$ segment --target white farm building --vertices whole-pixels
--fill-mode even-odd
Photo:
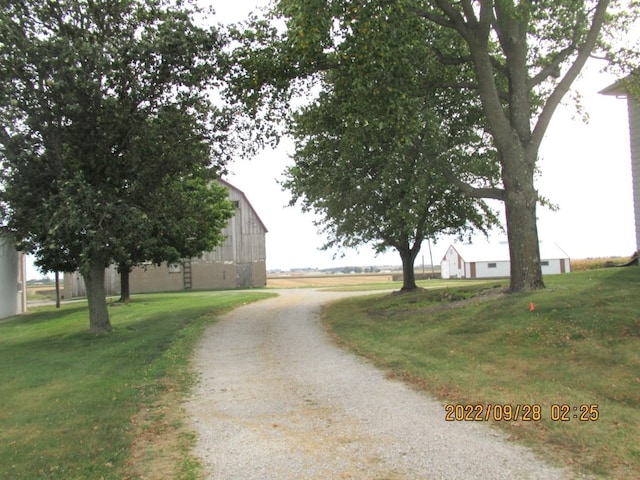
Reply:
[[[507,242],[502,242],[471,244],[457,244],[449,246],[441,262],[441,274],[443,279],[456,278],[474,279],[479,278],[501,278],[510,276],[510,256]],[[544,275],[565,273],[570,271],[570,258],[562,249],[555,244],[540,242],[540,248],[542,273]]]
[[[26,312],[26,263],[24,254],[16,250],[14,244],[6,237],[0,235],[0,319]]]
[[[630,142],[632,174],[636,237],[636,251],[640,251],[640,96],[637,89],[635,95],[630,92],[629,82],[633,81],[631,77],[627,77],[606,88],[599,93],[614,96],[627,99]],[[634,75],[637,83],[640,75],[640,71],[636,71]]]

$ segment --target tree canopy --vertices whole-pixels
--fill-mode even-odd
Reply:
[[[240,30],[231,93],[248,104],[250,113],[263,112],[261,118],[276,119],[295,110],[295,104],[290,103],[292,92],[311,86],[321,91],[332,88],[321,81],[343,67],[349,70],[353,98],[362,99],[366,92],[375,95],[376,85],[372,77],[387,87],[390,79],[395,77],[397,89],[405,89],[409,78],[403,64],[411,62],[416,76],[431,71],[420,91],[406,92],[409,97],[417,93],[424,101],[439,100],[445,104],[453,98],[458,103],[458,112],[478,127],[477,136],[455,138],[456,146],[440,157],[439,173],[469,197],[498,199],[504,201],[511,262],[511,291],[543,288],[536,218],[536,210],[540,199],[534,185],[539,148],[554,112],[591,55],[598,50],[604,51],[603,32],[626,28],[628,24],[620,21],[620,15],[637,15],[635,7],[621,11],[608,0],[517,1],[513,0],[461,1],[436,0],[358,1],[279,0],[271,13],[272,22],[256,20]],[[480,159],[493,167],[477,170]],[[390,28],[396,36],[380,34]],[[499,171],[498,182],[490,174]],[[357,61],[364,56],[369,63]]]
[[[313,210],[322,216],[318,224],[329,237],[326,247],[354,247],[371,242],[379,252],[391,247],[401,253],[404,275],[403,290],[416,289],[413,263],[425,239],[435,239],[442,234],[463,234],[477,228],[484,231],[497,221],[485,202],[465,196],[438,172],[443,156],[458,155],[461,163],[466,162],[467,173],[483,174],[487,178],[497,178],[498,171],[492,171],[491,149],[484,147],[481,159],[477,152],[459,150],[458,141],[482,145],[484,141],[478,123],[478,108],[463,110],[458,106],[469,102],[463,91],[447,98],[425,97],[422,92],[426,85],[450,76],[455,79],[459,72],[442,66],[428,55],[428,46],[416,32],[431,37],[426,26],[416,18],[413,25],[408,25],[402,4],[387,7],[384,16],[367,11],[372,5],[352,10],[348,30],[343,31],[340,49],[343,58],[322,77],[323,90],[310,105],[300,108],[293,114],[290,131],[296,141],[295,166],[289,169],[284,184],[293,194],[292,204],[301,199],[304,210]],[[363,36],[360,31],[371,32]]]
[[[184,1],[174,5],[158,0],[126,0],[115,2],[105,0],[7,1],[0,13],[0,135],[1,185],[0,197],[4,227],[20,239],[22,248],[35,254],[39,265],[46,270],[80,270],[87,284],[92,331],[111,330],[104,294],[104,269],[109,263],[127,258],[139,261],[132,247],[153,239],[143,255],[152,260],[194,249],[178,238],[202,238],[202,245],[218,241],[221,222],[229,216],[230,208],[220,189],[205,190],[213,174],[224,166],[229,153],[222,146],[230,124],[229,114],[213,106],[208,94],[216,81],[217,55],[222,43],[217,31],[196,26],[194,19],[195,7]],[[205,202],[194,209],[193,201],[197,198]]]

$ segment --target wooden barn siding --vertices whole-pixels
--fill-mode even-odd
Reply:
[[[230,200],[239,202],[239,207],[236,211],[236,215],[231,220],[223,232],[225,239],[222,245],[218,247],[212,252],[207,252],[199,259],[193,259],[194,262],[202,262],[206,263],[217,262],[234,261],[239,264],[244,264],[265,261],[266,257],[265,231],[260,220],[243,195],[230,187]]]
[[[266,267],[265,262],[254,262],[250,264],[237,265],[233,263],[192,263],[192,289],[197,290],[205,290],[262,287],[266,285]],[[184,290],[183,275],[182,267],[176,272],[169,273],[167,264],[163,264],[159,266],[150,265],[145,268],[137,268],[132,271],[130,277],[130,288],[132,294],[160,292],[180,291]],[[84,281],[78,272],[65,274],[65,292],[70,297],[86,297],[86,289]],[[113,267],[105,271],[105,294],[111,296],[116,296],[120,294],[120,287],[119,276]]]
[[[632,167],[633,190],[636,234],[636,249],[640,251],[640,102],[627,95],[630,136],[630,144]]]
[[[135,268],[130,274],[130,293],[149,293],[163,291],[177,291],[183,289],[183,274],[181,268],[179,272],[173,273],[168,273],[168,267],[165,263],[159,266],[151,265],[144,267]],[[114,274],[118,277],[113,287],[113,291],[112,295],[120,295],[120,287],[119,274],[115,273],[115,269],[109,269],[106,274]]]

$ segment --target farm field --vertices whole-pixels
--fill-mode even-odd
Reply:
[[[380,284],[392,282],[392,274],[364,274],[342,275],[293,275],[269,276],[267,279],[267,288],[298,288],[321,287],[327,287]]]
[[[402,272],[398,271],[391,273],[361,274],[291,274],[269,275],[267,279],[267,288],[307,288],[311,287],[320,288],[367,286],[367,289],[374,289],[378,287],[382,289],[392,289],[401,286],[400,281],[393,281],[394,277],[401,276]],[[627,263],[631,257],[606,257],[608,258],[571,259],[571,271],[579,271],[600,269],[608,265],[618,265]],[[436,287],[436,280],[417,280],[418,285],[422,287]],[[420,275],[421,269],[416,268],[416,275]],[[431,267],[427,267],[426,273],[430,273]],[[436,274],[439,274],[439,267],[436,267]]]

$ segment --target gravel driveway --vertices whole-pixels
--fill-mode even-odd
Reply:
[[[446,422],[443,404],[386,377],[365,361],[333,345],[320,323],[319,314],[323,303],[352,294],[327,293],[312,289],[280,290],[280,297],[248,305],[233,311],[206,332],[196,354],[196,367],[202,376],[186,405],[199,437],[196,452],[202,459],[208,479],[240,480],[335,479],[545,479],[566,478],[564,472],[544,464],[529,451],[508,442],[503,435],[481,423]]]

